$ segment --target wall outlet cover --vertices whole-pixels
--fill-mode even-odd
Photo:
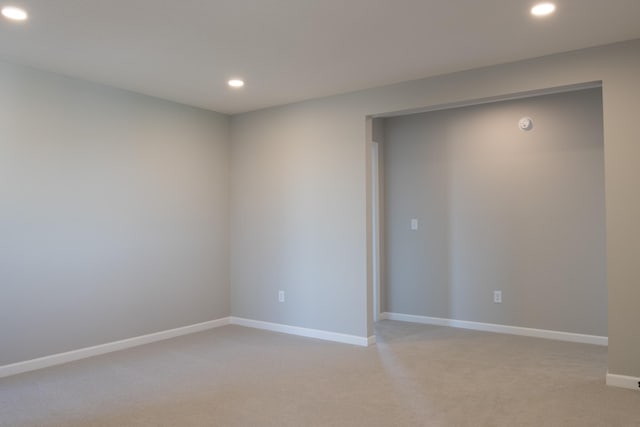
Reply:
[[[502,303],[502,291],[496,290],[494,292],[494,303]]]

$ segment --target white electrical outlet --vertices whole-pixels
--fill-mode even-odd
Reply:
[[[410,226],[411,230],[418,230],[418,219],[411,219]]]
[[[278,293],[278,301],[282,303],[285,302],[285,292],[283,290],[279,290]]]
[[[494,303],[502,303],[502,291],[498,290],[494,290],[493,296],[494,300]]]

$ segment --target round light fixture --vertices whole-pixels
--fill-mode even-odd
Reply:
[[[542,16],[546,16],[552,14],[556,9],[556,8],[555,4],[547,2],[543,3],[541,3],[537,4],[531,8],[531,13],[532,15],[541,17]]]
[[[8,6],[3,8],[2,8],[1,12],[3,16],[9,19],[16,21],[23,21],[27,19],[28,15],[26,11],[16,7]]]
[[[228,81],[228,85],[233,88],[240,88],[244,86],[244,81],[239,79],[232,79]]]
[[[524,117],[519,120],[519,121],[518,125],[520,130],[527,131],[529,131],[533,129],[533,120],[529,117]]]

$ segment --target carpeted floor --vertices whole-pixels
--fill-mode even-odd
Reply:
[[[232,326],[213,330],[0,380],[0,426],[32,426],[521,426],[640,426],[640,392],[605,387],[607,351],[601,347],[382,320],[377,326],[378,345],[364,348]]]

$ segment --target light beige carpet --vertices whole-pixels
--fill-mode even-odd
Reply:
[[[640,426],[640,392],[605,387],[606,348],[601,347],[390,321],[383,321],[377,325],[378,345],[364,348],[232,326],[226,327],[0,380],[0,426],[27,426],[581,426]]]

